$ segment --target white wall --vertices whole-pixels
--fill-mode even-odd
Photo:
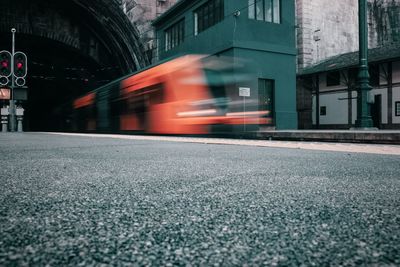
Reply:
[[[326,106],[326,115],[324,116],[320,115],[319,119],[320,121],[320,125],[333,124],[348,124],[348,102],[347,98],[348,98],[347,92],[336,92],[334,93],[320,94],[320,107]],[[313,124],[316,124],[316,96],[313,96]]]

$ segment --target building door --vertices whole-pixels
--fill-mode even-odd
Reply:
[[[266,115],[262,115],[267,119],[267,125],[274,125],[274,100],[273,102],[274,96],[274,80],[264,79],[259,79],[258,82],[258,86],[259,90],[258,94],[259,98],[259,106],[258,110],[264,112],[262,111],[266,111]]]
[[[382,96],[380,95],[375,95],[374,98],[374,102],[371,106],[371,115],[373,122],[373,127],[380,128],[381,128],[382,120],[381,122],[382,114]]]

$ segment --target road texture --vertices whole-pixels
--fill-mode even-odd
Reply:
[[[182,266],[186,265],[203,266],[339,266],[369,265],[376,266],[400,266],[400,156],[386,151],[396,149],[387,146],[378,153],[326,151],[289,148],[282,142],[283,148],[255,145],[237,144],[181,141],[122,138],[58,135],[39,133],[2,133],[0,140],[0,266],[56,266],[60,265],[81,266],[99,265],[130,266]]]

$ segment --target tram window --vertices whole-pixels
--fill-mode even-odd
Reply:
[[[226,96],[225,91],[225,87],[223,79],[221,73],[215,70],[212,70],[206,69],[205,72],[207,83],[214,98],[221,98]]]
[[[150,105],[151,104],[159,104],[164,103],[165,99],[164,92],[165,94],[163,84],[158,84],[145,89],[148,90],[149,94]]]
[[[209,87],[210,91],[211,94],[214,99],[215,103],[215,105],[219,107],[219,108],[226,109],[228,105],[228,101],[226,95],[226,90],[224,80],[223,80],[221,72],[214,70],[205,69],[205,73],[208,87]]]

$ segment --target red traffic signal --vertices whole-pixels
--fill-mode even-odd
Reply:
[[[0,77],[9,77],[11,74],[11,62],[12,56],[10,52],[3,50],[4,51],[0,51]]]
[[[14,73],[15,77],[19,78],[23,78],[26,76],[27,72],[27,56],[22,52],[16,52],[14,55]]]

